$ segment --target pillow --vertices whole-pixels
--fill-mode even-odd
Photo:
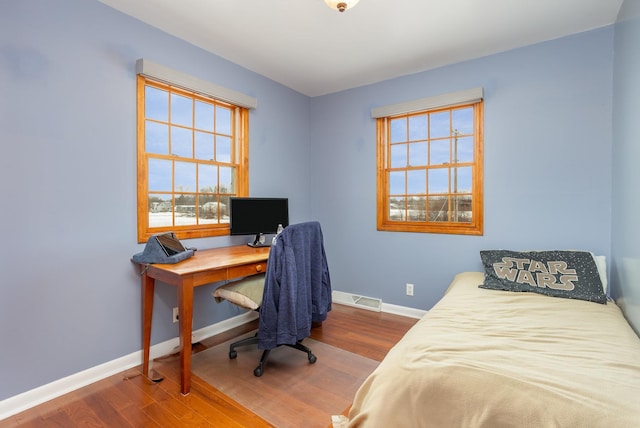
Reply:
[[[264,286],[265,274],[257,274],[221,286],[212,293],[215,299],[219,304],[223,299],[242,307],[255,310],[261,305]]]
[[[605,304],[606,298],[597,265],[591,253],[582,251],[536,251],[520,252],[505,250],[484,250],[480,252],[485,274],[484,283],[479,286],[481,288],[522,292],[533,292],[555,297],[577,299]]]

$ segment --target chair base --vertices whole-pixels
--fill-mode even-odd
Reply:
[[[254,344],[258,343],[257,332],[256,335],[235,342],[230,344],[229,357],[231,359],[236,359],[237,355],[236,347]],[[301,351],[307,353],[308,361],[312,364],[316,362],[317,358],[308,347],[302,344],[301,340],[293,344],[286,344],[284,345]],[[271,350],[263,350],[263,352],[259,364],[254,370],[254,376],[259,377],[263,374],[265,365]]]

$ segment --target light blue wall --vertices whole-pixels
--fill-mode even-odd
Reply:
[[[333,283],[336,289],[381,298],[385,303],[428,309],[439,299],[455,274],[463,270],[482,270],[478,251],[482,249],[585,249],[608,256],[610,243],[611,165],[611,113],[613,26],[586,33],[314,99],[312,103],[312,145],[314,164],[312,183],[314,189],[313,212],[323,224]],[[483,87],[485,96],[484,138],[485,213],[485,233],[482,237],[376,231],[376,174],[375,121],[369,116],[371,108],[474,87]],[[415,284],[415,297],[404,296],[406,282]]]
[[[129,258],[144,247],[136,242],[136,97],[135,60],[142,57],[258,98],[258,107],[250,116],[250,187],[252,195],[289,196],[292,222],[310,218],[309,135],[309,98],[146,25],[96,1],[76,0],[3,1],[0,7],[0,171],[2,241],[0,263],[0,400],[128,354],[141,349],[141,304],[139,278]],[[176,306],[175,288],[157,284],[152,343],[157,343],[177,336],[177,324],[171,323],[171,308]],[[198,329],[239,313],[228,303],[216,305],[210,295],[212,287],[197,288],[194,327]],[[200,248],[245,243],[249,238],[229,237],[188,242]]]
[[[612,245],[612,270],[611,277],[614,294],[636,332],[640,332],[640,223],[637,218],[640,211],[640,194],[638,186],[640,182],[640,90],[640,9],[640,0],[625,0],[618,17],[615,34],[615,46],[613,106],[613,140]]]
[[[143,57],[258,98],[258,109],[250,114],[251,194],[290,197],[292,222],[314,219],[322,221],[334,289],[383,298],[388,303],[427,309],[437,301],[455,272],[480,269],[478,250],[485,248],[584,248],[608,256],[611,242],[613,27],[603,29],[344,92],[311,99],[141,23],[95,1],[80,0],[3,2],[0,19],[0,170],[2,245],[0,299],[0,400],[140,350],[140,281],[128,258],[143,247],[136,242],[135,97],[134,60]],[[476,237],[379,232],[375,229],[375,127],[369,108],[477,86],[485,88],[485,236]],[[176,300],[173,288],[161,285],[157,287],[153,343],[177,336],[177,327],[169,318]],[[231,306],[215,305],[210,297],[211,287],[203,287],[196,292],[195,329],[237,314]],[[192,241],[189,245],[209,247],[245,242],[239,239],[217,238]],[[415,283],[415,298],[404,297],[404,283]]]

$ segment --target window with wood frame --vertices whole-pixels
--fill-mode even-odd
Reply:
[[[381,115],[385,108],[379,109],[377,119],[377,229],[385,231],[423,232],[433,233],[483,235],[483,102],[481,98],[466,102],[459,102],[459,97],[453,96],[454,103],[416,111],[415,105],[402,105],[402,109],[408,109],[413,111],[399,114]],[[417,104],[441,104],[444,98],[420,100]],[[398,106],[391,106],[390,111],[396,110]]]
[[[229,234],[229,197],[248,195],[248,124],[249,110],[243,107],[139,74],[137,79],[138,169],[138,242],[144,242],[154,234],[173,230],[180,239],[225,235]]]

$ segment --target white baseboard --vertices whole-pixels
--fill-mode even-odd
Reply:
[[[142,360],[142,350],[127,355],[33,389],[4,400],[0,402],[0,421],[11,416],[80,388],[131,368],[140,365]],[[257,314],[254,310],[242,314],[198,330],[193,332],[192,341],[194,343],[244,324],[257,318]],[[152,359],[175,352],[179,345],[179,338],[177,337],[150,347],[150,355]]]
[[[389,313],[409,317],[419,319],[423,317],[428,311],[414,308],[395,305],[386,303],[382,303],[381,312]]]

